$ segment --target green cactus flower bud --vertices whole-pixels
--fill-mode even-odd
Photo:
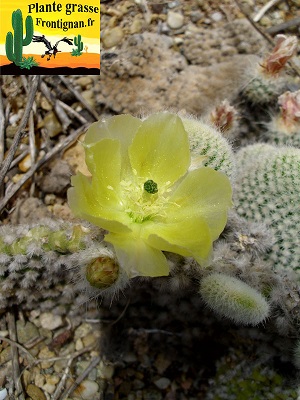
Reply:
[[[107,288],[111,286],[115,283],[118,278],[119,274],[119,266],[116,261],[112,258],[103,256],[104,257],[99,257],[93,261],[89,263],[86,267],[86,278],[90,285],[94,287],[99,289],[103,289]]]

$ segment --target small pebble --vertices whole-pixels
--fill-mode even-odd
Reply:
[[[40,102],[41,106],[42,109],[47,111],[51,111],[52,110],[52,106],[45,97],[42,97]]]
[[[62,317],[59,315],[54,315],[51,313],[45,312],[47,313],[42,313],[40,317],[41,326],[46,329],[50,330],[54,330],[63,325]]]
[[[74,338],[76,339],[85,337],[88,333],[90,333],[92,329],[91,325],[90,325],[86,323],[83,323],[77,327],[74,334]]]
[[[184,23],[184,16],[181,14],[176,12],[170,11],[168,13],[167,19],[167,23],[169,27],[173,29],[177,29],[182,27]]]
[[[55,393],[54,392],[56,388],[56,385],[50,384],[51,383],[46,383],[43,387],[42,385],[42,389],[49,394]]]
[[[223,14],[219,12],[215,12],[210,15],[212,16],[210,16],[213,21],[218,22],[222,20],[223,18]]]
[[[93,83],[92,78],[88,76],[83,76],[81,77],[76,80],[76,84],[79,84],[82,88],[86,88],[89,85]]]
[[[154,383],[158,388],[162,390],[167,388],[170,385],[171,381],[167,378],[163,377],[161,378],[157,379],[159,380],[154,381]]]
[[[47,346],[43,348],[42,348],[38,355],[39,358],[42,359],[50,359],[55,357],[56,355],[54,352],[50,351],[48,347]],[[44,361],[40,364],[42,368],[47,369],[45,368],[50,368],[54,363],[54,361]]]
[[[102,42],[104,47],[106,48],[110,48],[115,46],[120,43],[123,38],[124,34],[122,28],[118,26],[114,27],[114,28],[104,31],[102,38]]]
[[[99,365],[97,369],[99,376],[103,379],[111,379],[114,373],[114,366],[111,364],[105,363],[101,360]]]
[[[75,348],[77,352],[78,351],[81,350],[83,348],[83,344],[81,339],[80,338],[76,340]]]
[[[32,384],[31,384],[27,386],[26,391],[29,397],[34,400],[47,400],[45,395],[41,389],[36,386]]]
[[[130,33],[133,34],[141,32],[141,31],[143,27],[143,23],[140,18],[135,18],[132,23],[130,27]]]
[[[199,21],[204,16],[202,12],[201,14],[201,12],[197,10],[198,11],[195,11],[191,12],[190,17],[191,21],[194,22],[194,23]]]
[[[81,399],[88,400],[93,400],[97,398],[96,395],[99,389],[99,387],[97,383],[90,380],[85,380],[81,382],[81,383],[76,389],[73,394]]]
[[[0,392],[0,400],[5,400],[7,398],[8,394],[7,389],[1,389]]]
[[[181,3],[178,1],[172,1],[168,3],[168,7],[171,9],[176,7]]]
[[[16,324],[18,341],[20,344],[24,344],[39,335],[39,332],[37,328],[33,323],[29,322],[24,323],[23,321],[19,320],[18,320]]]
[[[51,112],[47,113],[43,120],[39,125],[38,127],[43,127],[47,129],[47,134],[48,134],[50,138],[52,138],[56,136],[62,131],[62,127],[55,114],[53,111],[49,111]]]
[[[31,166],[32,162],[31,161],[31,157],[29,153],[28,155],[23,158],[18,165],[19,169],[23,172],[27,172]]]

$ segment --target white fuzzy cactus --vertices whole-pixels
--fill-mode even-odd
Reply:
[[[251,77],[249,82],[245,87],[242,94],[251,102],[257,104],[264,104],[273,102],[277,99],[278,95],[283,92],[287,82],[286,76],[283,76],[283,70],[287,62],[296,54],[297,48],[297,36],[292,36],[288,37],[284,35],[277,35],[276,39],[276,44],[272,52],[263,59],[248,72]]]
[[[191,165],[192,169],[203,165],[225,173],[229,178],[233,178],[235,173],[235,164],[233,152],[231,147],[227,140],[222,135],[222,134],[213,127],[208,125],[200,120],[193,118],[182,118],[183,125],[188,134],[189,138],[192,161]]]
[[[26,308],[47,302],[51,308],[52,300],[59,296],[62,304],[71,304],[81,291],[85,291],[88,297],[99,295],[119,280],[118,267],[113,254],[102,241],[103,237],[102,232],[98,229],[82,225],[50,220],[46,220],[37,225],[21,225],[15,226],[3,225],[0,230],[0,309],[15,304],[25,304]]]
[[[236,182],[234,194],[234,201],[238,214],[251,221],[264,222],[268,225],[276,240],[265,256],[278,268],[284,267],[296,270],[300,269],[300,224],[299,209],[300,187],[300,149],[289,147],[277,147],[267,144],[255,144],[241,149],[237,154],[237,166],[239,173]]]
[[[218,314],[229,318],[238,324],[251,325],[256,325],[265,320],[269,314],[269,305],[265,298],[257,291],[242,281],[234,277],[220,273],[213,273],[202,279],[200,286],[200,293],[206,304]]]

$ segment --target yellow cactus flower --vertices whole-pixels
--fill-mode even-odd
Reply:
[[[210,259],[213,241],[217,239],[226,224],[228,209],[231,205],[231,185],[226,175],[207,167],[188,171],[190,160],[189,139],[181,120],[176,114],[163,112],[154,114],[143,120],[127,115],[115,116],[104,121],[95,123],[88,129],[84,143],[87,165],[92,176],[88,177],[80,173],[71,178],[73,187],[68,190],[69,205],[74,214],[108,231],[104,239],[114,246],[120,265],[127,273],[129,277],[140,276],[165,276],[169,274],[169,265],[163,251],[173,252],[181,255],[194,257],[201,266],[207,265]]]

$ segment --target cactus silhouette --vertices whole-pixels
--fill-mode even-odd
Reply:
[[[81,41],[81,36],[79,33],[76,38],[75,36],[74,39],[74,43],[77,47],[78,54],[79,53],[81,53],[83,49],[83,43]]]
[[[31,16],[27,16],[25,21],[26,31],[26,35],[23,40],[23,23],[22,10],[18,9],[12,13],[12,26],[14,30],[14,36],[11,31],[7,33],[5,46],[6,48],[6,54],[8,59],[13,62],[19,67],[22,61],[23,46],[27,46],[31,43],[33,36],[33,20]]]

